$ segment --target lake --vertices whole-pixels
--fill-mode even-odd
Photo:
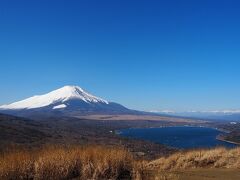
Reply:
[[[157,143],[163,144],[169,146],[183,149],[196,148],[207,148],[219,146],[232,147],[236,147],[236,145],[231,143],[221,141],[216,139],[216,135],[224,133],[216,129],[203,127],[194,127],[182,126],[180,127],[173,127],[151,128],[140,128],[124,129],[120,131],[120,135],[123,136],[128,137],[145,140],[151,141]]]

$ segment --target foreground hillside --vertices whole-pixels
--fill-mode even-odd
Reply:
[[[1,154],[0,159],[0,179],[40,179],[44,180],[49,179],[75,179],[73,178],[82,179],[128,179],[137,178],[136,174],[138,174],[136,165],[137,165],[135,161],[130,153],[123,149],[115,148],[109,148],[97,146],[92,146],[90,147],[73,147],[69,148],[65,147],[46,147],[40,150],[30,151],[22,150],[13,152],[9,152]]]
[[[147,179],[151,178],[155,179],[156,177],[161,179],[186,180],[196,180],[200,179],[211,180],[226,180],[224,179],[232,180],[236,180],[240,179],[240,148],[231,149],[221,148],[217,148],[213,149],[200,149],[176,153],[167,157],[163,157],[159,159],[152,161],[145,165],[145,170]]]
[[[186,152],[176,153],[168,157],[164,157],[153,161],[141,161],[135,158],[131,153],[124,149],[120,148],[114,148],[98,146],[84,146],[62,147],[55,147],[51,146],[40,149],[28,151],[24,150],[4,152],[0,156],[0,179],[203,179],[219,179],[223,178],[232,179],[238,179],[240,176],[240,148],[237,148],[229,150],[224,148],[218,148],[210,150],[194,150]]]
[[[202,149],[176,153],[167,157],[163,157],[157,160],[150,162],[147,167],[150,169],[167,170],[181,169],[208,168],[231,168],[240,169],[240,148],[228,149],[224,148],[220,147],[222,148],[208,149]]]

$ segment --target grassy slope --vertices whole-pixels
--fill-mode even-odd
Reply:
[[[0,179],[23,179],[74,179],[148,179],[199,179],[235,179],[239,179],[240,175],[240,148],[231,149],[219,148],[207,150],[194,150],[186,152],[176,153],[172,155],[152,161],[140,161],[137,159],[129,152],[126,149],[100,146],[83,146],[57,147],[50,146],[37,150],[24,150],[5,152],[0,155]]]
[[[41,180],[50,179],[74,179],[72,178],[83,179],[129,179],[135,177],[136,173],[135,162],[131,154],[127,151],[123,149],[115,148],[111,148],[95,146],[89,147],[72,147],[68,148],[64,147],[53,147],[49,146],[51,147],[46,147],[40,150],[31,151],[21,150],[13,152],[5,152],[0,155],[0,179],[43,179]]]
[[[240,148],[231,149],[221,148],[217,148],[213,149],[201,149],[182,152],[176,153],[167,157],[160,158],[151,162],[146,165],[146,176],[150,178],[175,179],[204,179],[208,180],[212,179],[214,180],[223,179],[232,179],[236,180],[240,178]]]
[[[221,148],[209,149],[199,149],[183,152],[176,153],[168,157],[164,157],[153,161],[149,163],[147,167],[151,169],[167,170],[182,169],[208,168],[239,168],[240,170],[240,148],[228,149],[220,147]]]

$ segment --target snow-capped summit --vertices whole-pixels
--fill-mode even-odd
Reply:
[[[87,103],[101,103],[108,104],[108,101],[105,100],[92,95],[85,91],[81,88],[78,86],[65,86],[61,88],[53,91],[49,93],[43,95],[39,95],[28,98],[24,100],[20,101],[7,105],[0,106],[1,109],[29,109],[45,107],[54,104],[61,104],[52,108],[54,109],[65,108],[67,105],[63,103],[69,100],[81,100]]]
[[[137,113],[117,103],[107,101],[103,99],[90,94],[78,86],[65,86],[61,88],[48,93],[47,94],[34,96],[21,101],[16,102],[8,105],[4,105],[0,106],[0,112],[15,115],[30,117],[38,115],[54,115],[73,116],[77,116],[85,114],[122,114]]]

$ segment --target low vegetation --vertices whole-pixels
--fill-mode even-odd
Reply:
[[[221,147],[213,149],[198,149],[184,152],[176,153],[168,157],[164,157],[157,160],[151,162],[147,164],[147,169],[166,170],[177,170],[182,169],[184,170],[188,169],[207,168],[223,168],[240,169],[240,148],[228,149]]]
[[[220,148],[185,151],[173,154],[167,157],[163,157],[157,160],[146,162],[140,161],[133,157],[131,153],[124,149],[119,148],[96,146],[85,146],[57,147],[50,146],[37,150],[23,150],[3,152],[0,156],[0,179],[35,179],[39,180],[52,179],[131,179],[151,179],[150,177],[161,179],[178,179],[179,175],[171,172],[185,171],[192,169],[200,170],[201,169],[205,170],[221,168],[222,169],[240,169],[240,148],[230,149]]]
[[[50,147],[42,149],[44,150],[32,151],[22,151],[3,153],[0,158],[0,179],[72,179],[135,179],[140,176],[140,174],[138,166],[133,159],[132,155],[127,151],[123,149],[115,148],[111,148],[95,146],[86,147],[85,148],[79,147],[64,148]]]

